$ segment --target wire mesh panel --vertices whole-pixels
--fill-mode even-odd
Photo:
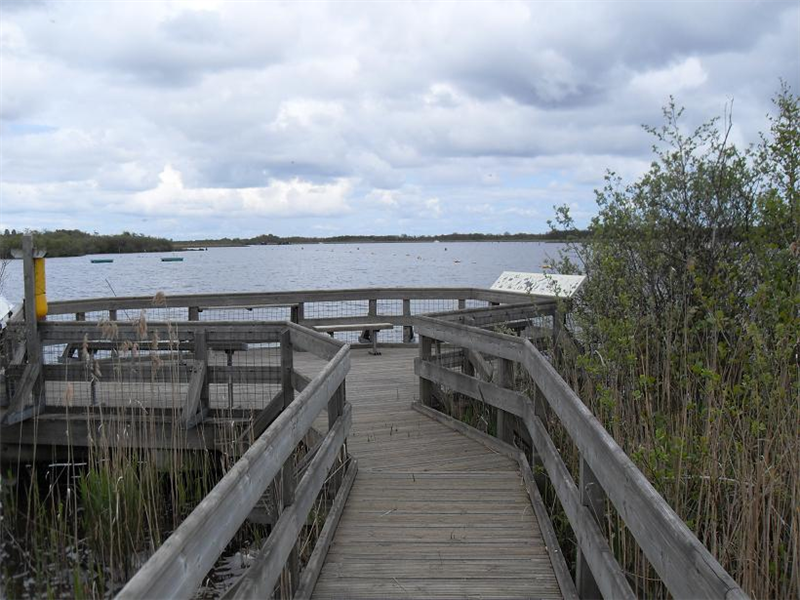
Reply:
[[[343,317],[359,317],[368,315],[369,303],[367,299],[362,300],[335,301],[313,302],[306,302],[304,306],[304,315],[306,319],[327,319]]]
[[[379,299],[377,302],[377,311],[378,315],[398,316],[403,314],[403,299]]]
[[[231,344],[224,348],[210,349],[208,360],[210,376],[209,381],[209,392],[210,408],[215,409],[229,408],[259,410],[265,408],[281,389],[280,378],[281,353],[279,344],[244,344],[238,346]]]
[[[291,319],[291,305],[267,305],[265,306],[241,307],[220,307],[204,308],[199,311],[199,318],[202,321],[287,321]]]
[[[457,310],[458,308],[458,300],[454,299],[411,299],[411,315],[420,315]]]

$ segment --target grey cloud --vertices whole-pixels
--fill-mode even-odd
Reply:
[[[132,218],[145,232],[226,235],[262,232],[301,233],[303,227],[335,227],[339,232],[419,230],[419,211],[432,210],[442,216],[435,228],[484,230],[541,229],[553,203],[571,202],[583,216],[592,213],[592,192],[609,166],[633,178],[647,166],[651,141],[639,124],[660,122],[660,109],[671,92],[687,107],[687,125],[716,116],[733,97],[738,137],[754,142],[781,75],[797,90],[800,83],[800,10],[795,3],[704,2],[429,4],[315,4],[206,3],[198,10],[187,4],[137,3],[55,3],[36,10],[4,10],[0,80],[2,224],[31,219],[28,207],[41,206],[49,227],[58,222],[57,205],[96,223],[92,210],[108,216],[99,226],[129,229]],[[241,188],[255,195],[294,181],[321,188],[346,180],[354,214],[305,215],[301,227],[286,206],[266,220],[246,219],[202,205],[209,197],[220,207],[242,199]],[[141,221],[130,199],[157,187],[167,164],[180,175],[182,200],[170,208],[182,215],[180,230],[169,231],[164,211]]]

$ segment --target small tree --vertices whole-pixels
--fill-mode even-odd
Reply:
[[[613,172],[607,175],[605,188],[596,192],[598,215],[591,222],[589,243],[571,245],[579,261],[561,260],[561,272],[583,271],[589,276],[575,305],[574,317],[587,354],[559,365],[580,388],[580,393],[662,493],[735,578],[753,597],[787,597],[800,586],[800,554],[796,503],[800,482],[800,420],[798,352],[800,345],[800,291],[798,287],[800,228],[799,168],[800,162],[800,100],[783,83],[774,100],[776,111],[770,118],[770,129],[758,146],[741,150],[730,144],[731,113],[687,133],[681,127],[683,111],[671,99],[664,111],[664,125],[646,129],[655,136],[654,160],[640,180],[626,185]],[[557,209],[557,224],[564,229],[573,227],[568,209]]]

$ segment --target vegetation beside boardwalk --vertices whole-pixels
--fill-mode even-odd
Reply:
[[[641,179],[628,185],[609,173],[606,187],[597,192],[598,214],[590,226],[591,243],[570,248],[580,257],[581,269],[565,258],[559,266],[562,272],[585,272],[589,277],[574,304],[570,323],[585,352],[561,358],[560,371],[670,504],[738,582],[754,598],[793,597],[800,588],[800,292],[800,98],[784,85],[776,96],[770,130],[757,146],[740,150],[729,142],[730,119],[709,122],[687,135],[682,127],[681,112],[672,102],[665,110],[665,125],[648,130],[655,136],[655,160]],[[638,577],[640,589],[646,589],[649,569],[618,519],[607,519],[609,537],[624,566]],[[569,210],[559,209],[559,226],[570,227]]]

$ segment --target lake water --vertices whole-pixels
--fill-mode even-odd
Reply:
[[[461,242],[449,243],[324,244],[280,246],[257,246],[234,248],[211,248],[205,251],[103,255],[47,259],[47,294],[50,301],[94,297],[151,295],[160,290],[166,294],[240,292],[404,286],[449,287],[489,287],[504,270],[539,272],[553,258],[557,258],[563,244],[535,242]],[[22,260],[13,260],[7,267],[2,294],[15,304],[23,297]],[[91,264],[91,258],[113,258],[113,263]],[[161,262],[161,257],[182,256],[183,262]]]

